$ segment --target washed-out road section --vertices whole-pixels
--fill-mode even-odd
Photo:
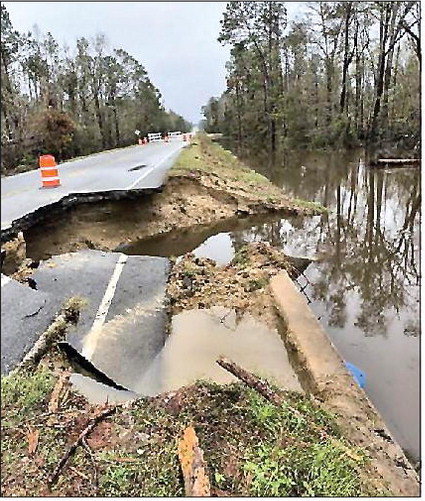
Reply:
[[[120,380],[115,382],[125,387],[131,387],[132,380],[126,378],[126,374],[131,374],[130,367],[137,363],[139,373],[143,374],[148,365],[161,349],[167,332],[168,320],[165,290],[169,272],[169,262],[167,258],[136,256],[126,256],[120,253],[107,253],[91,250],[86,250],[54,257],[42,263],[33,276],[38,290],[32,289],[2,275],[1,314],[2,335],[1,340],[1,373],[6,374],[16,366],[52,321],[55,315],[70,296],[85,299],[77,326],[71,327],[67,335],[68,342],[98,368],[114,378],[118,375]]]
[[[163,183],[167,171],[173,164],[182,148],[187,144],[180,139],[166,143],[162,141],[141,146],[137,145],[126,148],[107,151],[63,163],[58,165],[59,174],[61,185],[56,188],[42,188],[40,171],[36,170],[2,178],[1,183],[1,231],[9,229],[13,222],[41,208],[59,201],[64,197],[75,194],[84,194],[151,189],[159,188]]]

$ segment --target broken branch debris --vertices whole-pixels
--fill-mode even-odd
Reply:
[[[99,422],[116,411],[116,407],[112,407],[104,410],[97,415],[91,422],[80,434],[76,441],[71,445],[63,456],[52,475],[48,481],[49,488],[57,481],[57,480],[67,461],[75,452],[80,444],[82,444],[84,440],[93,430]]]
[[[217,361],[218,365],[225,369],[263,396],[267,400],[276,405],[280,405],[283,401],[281,397],[265,382],[258,377],[244,369],[225,357],[220,357]]]
[[[189,426],[184,430],[183,435],[178,444],[178,454],[183,474],[185,489],[185,495],[188,497],[210,497],[210,485],[208,477],[206,473],[205,463],[203,459],[203,452],[199,445],[198,438],[193,427]]]

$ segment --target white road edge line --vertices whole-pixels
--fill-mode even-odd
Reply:
[[[91,328],[87,336],[89,336],[96,329],[102,326],[104,323],[110,307],[114,296],[118,281],[128,258],[128,255],[120,254],[109,282],[104,295],[97,312]],[[82,353],[89,361],[93,355],[97,343],[92,344],[87,349],[83,348]]]
[[[11,278],[7,276],[2,274],[1,277],[1,287],[5,286],[7,283],[11,282],[12,279]]]
[[[153,166],[147,170],[137,179],[130,185],[126,188],[125,189],[125,190],[129,190],[134,188],[140,181],[148,175],[155,169],[180,149],[182,149],[180,145],[178,148],[174,150],[159,161]]]

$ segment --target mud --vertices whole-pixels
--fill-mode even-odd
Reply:
[[[74,387],[94,403],[132,398],[136,395],[156,395],[163,392],[175,390],[204,378],[220,383],[230,382],[232,378],[215,364],[220,354],[234,359],[245,367],[274,381],[283,388],[300,391],[301,387],[288,359],[276,322],[274,307],[270,295],[266,290],[269,278],[283,269],[291,270],[295,275],[296,270],[287,257],[267,244],[256,243],[248,246],[236,255],[234,261],[225,267],[220,266],[210,259],[199,259],[188,253],[173,269],[167,287],[167,292],[171,305],[171,320],[170,333],[163,341],[164,346],[154,356],[143,359],[137,355],[137,339],[132,338],[131,329],[121,326],[135,324],[137,315],[144,314],[144,308],[135,308],[124,315],[117,316],[99,329],[89,333],[83,341],[82,355],[88,359],[98,368],[132,393],[113,392],[98,383],[105,381],[83,371],[77,371],[94,379],[77,378]]]
[[[257,215],[308,215],[323,212],[324,208],[317,204],[294,200],[287,196],[284,191],[259,174],[248,168],[227,151],[203,137],[198,142],[194,142],[179,156],[162,190],[136,190],[81,194],[71,194],[56,203],[41,208],[12,223],[12,227],[2,231],[1,238],[2,244],[13,239],[23,230],[27,249],[26,256],[35,260],[46,259],[52,256],[87,248],[109,251],[136,241],[162,235],[173,230],[184,230],[189,231],[202,225],[216,224],[226,220]],[[15,266],[9,273],[16,271],[22,259]],[[11,257],[6,255],[6,259],[13,260],[13,251]]]
[[[26,243],[22,232],[19,232],[17,236],[4,244],[2,247],[2,251],[4,255],[2,262],[2,273],[8,275],[14,273],[23,263],[26,258]]]
[[[193,179],[171,178],[163,192],[143,196],[136,199],[105,201],[71,207],[62,216],[54,215],[47,215],[42,223],[27,229],[24,234],[27,245],[27,255],[36,260],[46,259],[54,255],[78,250],[82,248],[94,248],[102,250],[112,250],[138,240],[160,235],[177,229],[190,231],[194,226],[209,224],[243,215],[247,216],[257,214],[272,214],[278,212],[282,215],[304,213],[312,210],[299,208],[283,203],[257,205],[255,202],[251,204],[234,196],[208,188]]]
[[[254,243],[248,245],[240,250],[229,264],[225,266],[218,266],[215,261],[207,258],[198,258],[190,254],[185,255],[173,268],[167,291],[170,298],[172,313],[177,314],[184,310],[197,308],[202,309],[220,305],[234,309],[238,319],[247,311],[256,318],[265,322],[272,328],[276,328],[278,318],[275,312],[272,299],[267,290],[269,279],[283,269],[295,276],[299,272],[290,258],[266,243]]]

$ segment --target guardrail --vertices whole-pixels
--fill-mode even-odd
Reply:
[[[182,138],[182,133],[179,131],[173,131],[168,134],[169,139],[171,140],[176,139],[181,140]]]
[[[161,141],[162,137],[160,132],[156,133],[148,133],[148,138],[149,142],[156,142]]]

